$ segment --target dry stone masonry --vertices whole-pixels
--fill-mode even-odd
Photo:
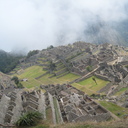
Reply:
[[[101,121],[105,121],[111,118],[111,116],[109,112],[104,108],[95,102],[87,95],[75,88],[70,85],[62,84],[64,85],[47,85],[43,86],[42,84],[41,88],[45,89],[48,94],[49,99],[52,110],[53,121],[56,125],[56,120],[59,120],[56,117],[57,112],[55,110],[55,104],[53,103],[53,99],[55,99],[58,101],[59,105],[59,109],[61,112],[61,116],[58,118],[62,118],[64,122],[85,121],[94,121],[98,122]]]
[[[77,79],[69,82],[69,84],[57,85],[41,85],[40,88],[46,90],[45,94],[41,90],[25,91],[22,89],[17,89],[13,81],[6,75],[6,76],[2,73],[0,73],[0,124],[12,124],[24,113],[28,111],[38,111],[42,113],[45,120],[47,120],[48,116],[47,114],[47,110],[51,110],[52,122],[53,124],[68,122],[91,121],[97,121],[95,122],[105,121],[111,118],[111,114],[104,108],[91,99],[90,97],[83,92],[71,86],[70,84],[84,80],[94,75],[99,78],[110,82],[107,85],[98,91],[98,93],[105,93],[108,98],[116,94],[120,89],[128,87],[128,52],[126,48],[121,47],[117,45],[104,44],[98,45],[82,42],[76,42],[71,45],[55,47],[51,49],[47,49],[40,51],[35,55],[34,55],[29,58],[20,59],[20,63],[18,69],[14,72],[19,74],[23,72],[25,68],[35,65],[41,66],[43,70],[46,70],[46,73],[42,74],[34,79],[38,79],[37,80],[47,74],[51,74],[50,78],[53,77],[59,78],[62,77],[68,73],[73,73],[79,75]],[[123,104],[126,108],[128,105],[128,94],[127,89],[123,94],[116,99],[117,101],[125,98],[125,104]]]

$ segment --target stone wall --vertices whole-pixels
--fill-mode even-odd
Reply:
[[[109,90],[111,87],[111,85],[112,87],[114,83],[112,82],[109,83],[104,87],[97,92],[100,93],[105,92],[107,94]]]
[[[97,78],[102,79],[106,81],[110,81],[108,77],[95,73],[94,74]]]
[[[65,67],[63,70],[62,68],[62,70],[55,73],[57,77],[58,75],[59,77],[59,75],[64,73],[68,71]]]
[[[50,72],[47,72],[35,78],[36,79],[38,79],[44,76]]]

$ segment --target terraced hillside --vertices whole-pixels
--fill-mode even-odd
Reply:
[[[20,75],[15,74],[13,75],[17,75],[20,79],[21,81],[22,79],[22,83],[26,88],[39,87],[41,85],[56,84],[61,84],[70,82],[80,77],[80,76],[72,74],[73,73],[69,73],[59,78],[54,77],[56,76],[52,77],[51,77],[52,75],[43,70],[41,66],[34,66],[30,67],[24,70],[23,73],[19,74]],[[24,81],[24,79],[27,79],[27,81]]]
[[[72,86],[73,86],[80,90],[85,92],[86,93],[90,95],[94,94],[98,94],[98,91],[104,87],[110,82],[108,81],[107,81],[100,79],[95,76],[91,76],[93,77],[90,77],[77,83],[73,83]],[[96,81],[96,82],[93,80],[94,78]]]
[[[81,42],[77,42],[72,45],[61,46],[50,49],[46,49],[41,51],[37,51],[34,55],[24,58],[20,60],[20,64],[10,73],[11,77],[17,76],[25,88],[20,90],[16,88],[9,93],[6,98],[2,92],[1,95],[1,99],[5,98],[7,101],[6,105],[13,101],[14,111],[12,108],[10,117],[7,122],[12,123],[14,118],[13,113],[16,109],[21,107],[17,105],[17,97],[22,104],[22,110],[19,115],[30,110],[36,111],[40,111],[43,115],[47,123],[51,123],[56,124],[64,122],[83,121],[94,121],[98,122],[107,120],[112,117],[116,119],[123,118],[128,111],[127,107],[128,107],[127,101],[128,95],[128,68],[127,70],[128,62],[128,53],[127,49],[119,46],[114,46],[109,44],[95,45],[87,43]],[[5,113],[9,114],[7,107]],[[6,120],[4,119],[1,121],[6,122]],[[110,109],[115,107],[118,109]],[[9,95],[12,94],[13,96]]]
[[[127,59],[128,52],[127,49],[116,45],[104,44],[100,45],[96,45],[83,42],[77,42],[72,45],[55,47],[54,48],[45,50],[39,51],[34,55],[24,59],[20,60],[20,63],[15,70],[11,72],[14,75],[12,76],[17,75],[21,80],[24,79],[29,79],[26,81],[22,82],[24,86],[28,88],[35,87],[39,87],[39,85],[44,84],[44,85],[49,84],[56,84],[69,83],[73,85],[75,87],[82,90],[88,94],[90,95],[94,93],[100,93],[105,94],[110,96],[111,95],[121,94],[125,91],[120,91],[122,88],[126,88],[125,92],[127,89],[127,84],[123,85],[121,84],[123,84],[122,80],[126,81],[128,72],[127,67],[128,64]],[[97,80],[98,82],[96,86],[95,84],[94,86],[95,82],[96,81],[92,80],[93,75]],[[88,81],[93,81],[90,83],[86,82]],[[116,93],[119,91],[120,93]]]

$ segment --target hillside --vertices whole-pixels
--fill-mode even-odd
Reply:
[[[0,74],[0,90],[6,90],[8,88],[12,88],[13,91],[13,88],[17,85],[15,85],[14,81],[12,81],[10,76],[7,75],[2,73],[1,71]]]
[[[11,71],[15,68],[18,63],[20,58],[22,58],[22,56],[20,55],[16,55],[12,53],[8,53],[2,50],[0,50],[0,71],[4,73],[7,73]]]
[[[12,124],[19,118],[22,113],[32,110],[33,111],[38,111],[42,113],[45,120],[44,123],[49,124],[59,124],[69,122],[69,123],[76,122],[99,122],[106,121],[112,119],[119,120],[127,117],[128,111],[127,107],[128,75],[128,47],[121,47],[117,45],[106,44],[96,45],[88,43],[82,42],[75,42],[74,44],[65,46],[53,47],[39,51],[30,52],[28,56],[19,60],[19,63],[14,70],[9,73],[11,77],[16,76],[19,78],[25,89],[20,89],[16,88],[9,93],[6,98],[2,92],[1,99],[1,105],[5,99],[5,106],[7,106],[5,112],[5,117],[11,112],[10,118],[1,118],[0,123],[8,123]],[[10,111],[8,111],[10,107],[8,103],[13,101],[13,109]],[[4,110],[4,106],[2,106],[0,111]]]

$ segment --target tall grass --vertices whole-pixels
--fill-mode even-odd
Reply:
[[[42,118],[42,114],[37,111],[30,111],[22,115],[18,121],[16,122],[16,126],[33,126],[39,123],[39,122]]]

